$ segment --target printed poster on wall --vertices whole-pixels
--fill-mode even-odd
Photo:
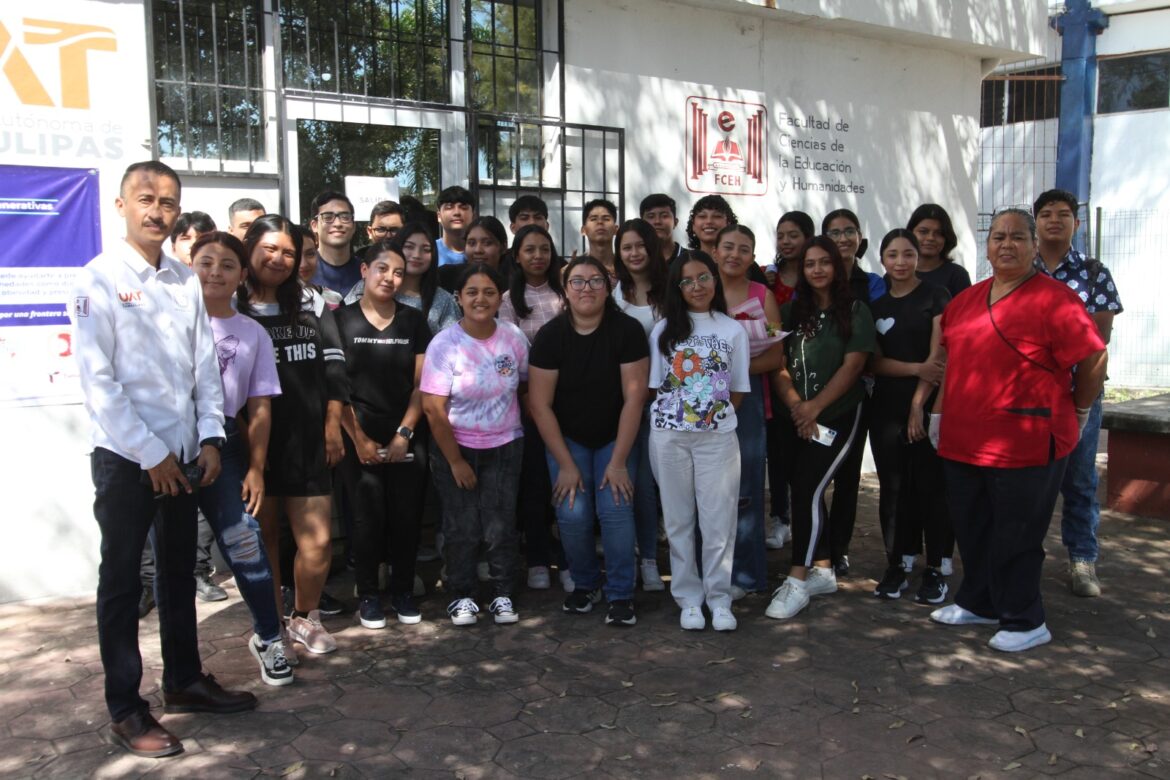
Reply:
[[[77,402],[81,395],[72,349],[72,336],[67,307],[77,270],[101,252],[99,175],[96,169],[0,165],[0,310],[0,404],[11,406]]]

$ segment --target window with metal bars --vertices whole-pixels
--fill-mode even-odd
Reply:
[[[468,42],[468,65],[469,106],[475,110],[509,115],[538,116],[544,115],[544,62],[546,54],[542,46],[542,0],[466,0],[466,34]]]
[[[447,0],[284,0],[279,16],[285,89],[441,104],[451,103]]]
[[[265,122],[262,58],[263,10],[258,0],[154,0],[152,4],[157,149],[160,157],[254,162],[268,159]]]
[[[981,127],[993,127],[1007,124],[1058,118],[1060,113],[1061,66],[1054,65],[1044,67],[996,74],[985,79],[982,86],[980,121]]]

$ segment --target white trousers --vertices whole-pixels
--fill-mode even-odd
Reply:
[[[740,479],[740,454],[738,440],[734,432],[697,433],[656,430],[651,429],[649,440],[651,466],[660,491],[665,527],[670,547],[671,593],[679,607],[701,606],[705,602],[711,609],[731,606],[731,581]],[[699,574],[695,543],[696,515],[702,539],[701,560],[703,571]]]

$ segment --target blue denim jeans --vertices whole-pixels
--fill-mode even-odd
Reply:
[[[225,420],[226,440],[221,452],[221,473],[214,483],[196,492],[198,503],[233,574],[241,594],[252,615],[254,632],[266,643],[279,640],[281,632],[281,624],[274,597],[273,574],[262,540],[258,520],[246,511],[241,495],[242,482],[247,472],[249,457],[233,417]]]
[[[1068,458],[1068,464],[1061,486],[1063,501],[1061,530],[1062,542],[1068,551],[1070,559],[1095,562],[1098,557],[1097,531],[1099,523],[1099,504],[1097,498],[1098,476],[1095,464],[1102,418],[1102,396],[1097,396],[1091,407],[1087,423],[1077,445]]]
[[[658,504],[657,487],[649,460],[649,440],[650,428],[649,405],[644,411],[637,438],[636,461],[632,451],[628,462],[637,466],[636,478],[632,466],[630,473],[635,485],[634,504],[635,530],[638,556],[643,559],[657,559],[659,509]]]
[[[606,579],[604,591],[608,601],[632,599],[635,581],[635,554],[634,509],[632,504],[621,500],[615,501],[610,486],[599,487],[612,456],[614,441],[598,449],[591,449],[566,438],[565,443],[580,473],[584,491],[577,494],[571,509],[566,498],[556,508],[558,526],[573,580],[577,588],[592,590],[600,586],[601,574],[596,554],[593,531],[595,516],[600,524],[605,561]],[[631,481],[636,479],[638,454],[636,444],[626,461]],[[551,482],[556,483],[560,467],[550,453],[547,458]]]
[[[766,443],[762,376],[751,376],[751,393],[745,395],[736,412],[736,434],[740,449],[740,474],[738,512],[733,561],[732,584],[750,592],[767,590],[766,532],[764,496]]]
[[[154,585],[158,611],[163,664],[163,688],[167,691],[180,691],[200,679],[201,665],[197,640],[194,569],[196,533],[196,497],[187,494],[155,500],[151,486],[142,482],[143,472],[139,464],[99,447],[91,454],[91,472],[95,490],[94,515],[101,531],[101,538],[96,607],[100,653],[105,675],[105,698],[112,721],[120,721],[137,712],[148,712],[150,704],[138,694],[143,671],[138,641],[139,630],[138,603],[143,588],[138,571],[149,528],[154,527],[154,555],[157,569]]]

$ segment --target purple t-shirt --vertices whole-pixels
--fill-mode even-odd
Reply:
[[[435,335],[426,351],[420,385],[421,392],[449,397],[448,418],[458,444],[473,449],[488,449],[502,446],[523,436],[517,393],[519,383],[528,379],[528,341],[520,329],[508,322],[498,321],[494,334],[486,340],[473,339],[458,322]]]
[[[277,371],[273,344],[265,329],[255,319],[237,314],[229,318],[210,317],[224,393],[224,413],[226,417],[236,417],[249,398],[281,395],[281,389]]]

